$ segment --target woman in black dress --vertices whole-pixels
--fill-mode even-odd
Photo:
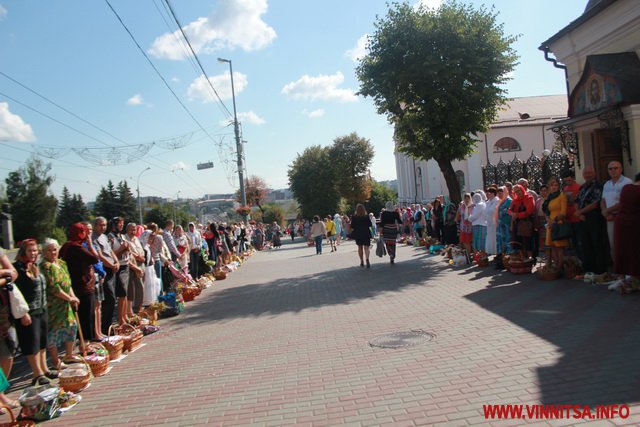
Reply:
[[[360,266],[363,267],[366,260],[366,267],[370,268],[369,256],[370,252],[370,248],[371,232],[370,233],[371,222],[366,211],[366,210],[362,204],[357,204],[355,212],[351,219],[351,236],[355,241],[358,247],[358,253],[360,260]]]

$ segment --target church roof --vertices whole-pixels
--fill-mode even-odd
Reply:
[[[566,118],[568,102],[566,95],[546,95],[544,96],[538,96],[514,98],[510,101],[500,110],[496,119],[490,126],[492,128],[515,126],[525,126],[538,125],[546,123],[552,123],[559,119]]]
[[[590,19],[598,14],[618,0],[589,0],[583,14],[569,24],[540,45],[539,50],[544,50],[549,47],[550,44],[556,41],[564,36],[568,33],[577,28]]]

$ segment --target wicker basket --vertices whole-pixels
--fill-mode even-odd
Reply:
[[[107,350],[109,353],[110,360],[115,360],[121,357],[122,355],[124,344],[123,338],[115,334],[115,330],[112,324],[108,331],[108,337],[104,339],[101,343]],[[112,330],[114,333],[112,336]]]
[[[555,267],[549,266],[545,266],[536,270],[536,276],[541,280],[548,281],[552,281],[561,278],[561,271]]]
[[[515,259],[511,258],[509,262],[509,267],[510,267],[509,271],[513,274],[529,274],[532,272],[533,264],[532,260]]]
[[[0,408],[3,408],[6,413],[10,416],[11,420],[8,422],[0,422],[0,427],[32,427],[36,425],[34,421],[25,419],[17,421],[13,413],[12,409],[8,406],[0,403]]]
[[[142,339],[143,335],[142,331],[129,324],[126,323],[116,328],[116,332],[123,338],[123,347],[124,351],[130,352],[138,348],[141,344]]]
[[[63,357],[63,362],[67,365],[67,369],[61,371],[58,380],[58,385],[66,391],[77,393],[87,387],[93,377],[91,368],[83,358],[75,355]]]
[[[225,280],[227,277],[227,272],[221,269],[217,269],[214,273],[214,276],[216,280]]]
[[[88,351],[88,355],[84,357],[85,362],[90,366],[92,373],[94,377],[98,377],[104,375],[108,369],[109,365],[110,358],[109,353],[105,346],[100,343],[89,343],[87,347]]]

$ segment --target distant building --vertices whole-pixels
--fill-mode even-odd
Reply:
[[[551,150],[555,142],[555,135],[551,129],[555,122],[567,117],[567,98],[563,95],[529,97],[516,98],[511,101],[500,111],[496,120],[491,124],[488,132],[477,135],[476,152],[465,160],[452,162],[455,171],[463,193],[483,187],[482,166],[488,163],[495,165],[501,160],[508,162],[515,156],[524,161],[533,153],[540,158],[544,150]],[[398,179],[398,200],[400,204],[425,203],[432,200],[440,194],[448,195],[446,183],[438,165],[434,160],[425,161],[418,160],[396,151],[396,167]]]

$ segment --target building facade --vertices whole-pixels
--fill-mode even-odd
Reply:
[[[640,0],[590,0],[582,15],[543,43],[539,48],[554,65],[565,70],[568,93],[568,118],[557,123],[554,128],[567,150],[577,157],[577,169],[582,169],[586,166],[594,166],[600,181],[608,179],[607,164],[614,159],[623,163],[626,176],[632,176],[639,171],[638,162],[640,158],[640,49]]]
[[[509,162],[515,157],[525,162],[533,154],[538,157],[542,157],[552,150],[556,141],[554,133],[551,129],[558,120],[567,119],[567,98],[565,94],[546,96],[526,97],[513,99],[500,111],[496,120],[491,125],[487,133],[477,135],[476,152],[465,160],[453,162],[453,166],[459,181],[463,193],[484,187],[482,167],[488,164],[496,165],[501,162]],[[398,181],[398,202],[403,205],[431,201],[438,195],[449,195],[444,177],[435,161],[417,160],[396,151],[395,156]]]

